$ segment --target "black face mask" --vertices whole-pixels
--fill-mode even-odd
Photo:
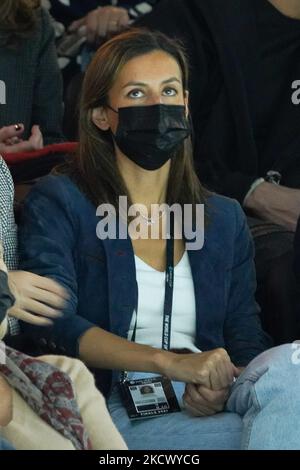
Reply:
[[[119,123],[114,139],[120,150],[130,159],[139,166],[146,170],[156,170],[160,168],[171,158],[182,143],[191,134],[189,123],[185,115],[186,111],[185,106],[159,104],[150,106],[135,106],[119,108],[118,112],[119,116]],[[116,112],[113,108],[109,108]]]
[[[7,310],[13,305],[15,300],[9,289],[8,284],[8,277],[6,273],[4,271],[0,270],[0,324],[4,319],[7,313]]]

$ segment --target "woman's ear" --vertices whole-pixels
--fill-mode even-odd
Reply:
[[[103,131],[106,131],[110,129],[110,125],[108,121],[107,111],[102,105],[101,107],[95,108],[92,111],[92,120],[95,125],[100,129]]]
[[[184,95],[184,103],[186,111],[186,119],[189,115],[189,91],[185,90]]]

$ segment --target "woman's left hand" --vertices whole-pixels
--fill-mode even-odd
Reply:
[[[200,417],[207,416],[211,416],[219,412],[223,411],[226,402],[229,396],[229,386],[228,388],[217,391],[212,390],[201,385],[187,384],[183,398],[186,408],[192,415]]]
[[[0,426],[6,427],[9,424],[13,417],[13,392],[11,387],[7,382],[4,377],[0,374]]]

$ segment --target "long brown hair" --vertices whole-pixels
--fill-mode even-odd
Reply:
[[[36,23],[36,14],[35,10],[40,6],[40,0],[1,0],[0,5],[0,46],[17,46],[23,38],[27,37],[34,31]]]
[[[118,207],[118,198],[122,195],[127,196],[130,203],[130,196],[117,166],[113,142],[110,131],[100,131],[92,121],[92,109],[108,105],[108,95],[123,66],[131,59],[158,50],[163,51],[173,57],[181,68],[184,91],[188,89],[188,66],[183,47],[179,42],[169,38],[161,33],[136,28],[127,31],[113,38],[102,46],[97,52],[87,71],[83,85],[80,110],[80,123],[79,128],[80,142],[77,154],[72,167],[72,175],[81,189],[96,206],[103,203],[108,203]],[[199,181],[194,170],[191,140],[187,139],[172,159],[167,194],[167,204],[171,205],[175,203],[184,204],[195,204],[204,202],[206,194]]]

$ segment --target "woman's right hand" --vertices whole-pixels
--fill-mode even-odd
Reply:
[[[216,391],[225,389],[232,384],[235,374],[235,367],[232,363],[228,354],[225,349],[219,348],[214,350],[200,353],[182,354],[169,353],[165,358],[162,372],[171,380],[175,380],[191,384],[202,385],[209,389]]]
[[[53,320],[61,316],[63,308],[68,297],[66,291],[58,283],[51,279],[28,272],[24,271],[10,271],[8,274],[9,287],[15,298],[15,304],[8,312],[9,315],[28,323],[40,326],[48,326],[53,324]]]
[[[22,140],[22,135],[24,132],[24,124],[17,124],[0,128],[0,153],[12,153],[29,152],[42,149],[43,147],[43,137],[39,126],[35,125],[32,127],[31,134],[30,138],[26,141]]]

